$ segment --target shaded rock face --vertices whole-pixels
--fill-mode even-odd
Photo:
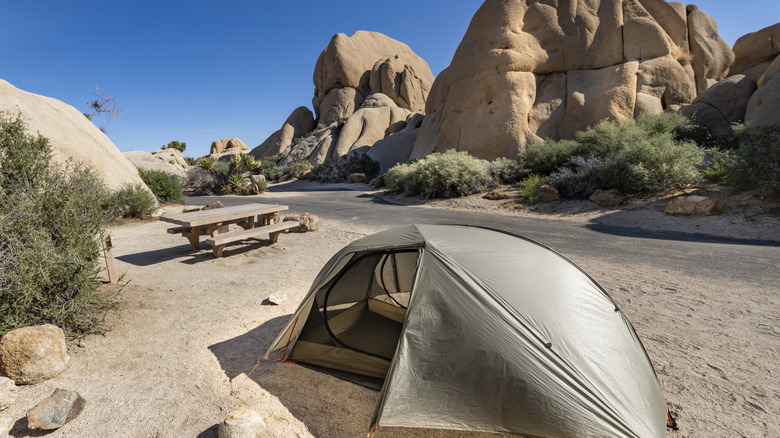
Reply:
[[[293,144],[293,141],[304,136],[310,132],[315,128],[315,121],[312,113],[307,107],[297,107],[283,124],[282,128],[274,133],[260,145],[253,149],[250,154],[257,159],[262,159],[268,156],[287,154]]]
[[[730,77],[713,85],[702,93],[688,106],[682,106],[680,113],[693,117],[697,123],[708,128],[714,137],[718,137],[730,132],[732,123],[744,121],[750,127],[766,125],[780,124],[780,68],[780,23],[746,35],[738,39],[734,46],[735,59],[730,69]]]
[[[140,177],[136,168],[119,150],[104,133],[91,122],[77,109],[58,100],[17,89],[9,83],[0,79],[0,110],[13,118],[21,112],[21,116],[27,125],[28,133],[33,135],[37,133],[49,139],[49,144],[53,147],[52,156],[55,161],[62,163],[70,159],[89,165],[111,190],[117,190],[128,184],[146,187]]]
[[[423,112],[434,78],[429,66],[406,45],[379,33],[359,31],[348,37],[343,34],[336,34],[317,60],[313,78],[315,87],[313,102],[315,114],[303,107],[296,109],[285,122],[284,126],[250,153],[257,158],[278,154],[282,155],[281,165],[307,160],[316,166],[328,160],[337,160],[353,152],[366,152],[377,142],[403,130],[414,115]],[[411,148],[407,148],[403,161],[408,159]],[[405,154],[394,151],[394,157]],[[403,145],[410,143],[408,137]]]
[[[716,83],[702,93],[689,105],[682,107],[679,112],[692,119],[699,125],[705,127],[715,136],[721,136],[730,132],[732,123],[744,121],[749,100],[757,88],[756,82],[747,76],[741,75],[736,75]]]
[[[672,106],[687,104],[702,90],[725,76],[734,56],[717,33],[717,26],[707,14],[695,7],[686,9],[682,3],[668,3],[662,0],[586,0],[577,2],[516,0],[487,0],[476,13],[448,68],[438,76],[431,89],[425,110],[426,116],[411,155],[413,159],[448,149],[464,150],[480,158],[515,157],[528,143],[545,138],[567,138],[603,119],[618,120],[649,112],[660,112]]]

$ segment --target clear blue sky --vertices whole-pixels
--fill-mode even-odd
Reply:
[[[483,0],[397,0],[390,2],[358,1],[309,1],[227,0],[223,1],[71,0],[0,0],[0,77],[23,90],[59,99],[87,113],[86,103],[92,96],[87,89],[97,85],[116,96],[124,110],[124,117],[109,122],[96,116],[95,124],[106,127],[107,133],[120,150],[154,150],[174,139],[188,143],[185,155],[195,157],[207,154],[212,141],[237,136],[251,148],[261,143],[282,124],[295,107],[310,106],[313,90],[312,73],[318,56],[336,32],[350,34],[357,30],[378,31],[405,43],[429,63],[434,74],[447,67],[470,21]],[[741,2],[720,0],[695,3],[717,20],[722,38],[731,46],[742,35],[780,22],[780,0],[745,0]]]

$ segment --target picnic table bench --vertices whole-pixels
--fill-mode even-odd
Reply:
[[[267,233],[271,243],[277,243],[278,235],[286,230],[298,227],[298,223],[294,221],[284,222],[279,222],[279,212],[288,209],[287,205],[251,203],[236,206],[194,211],[161,216],[160,220],[180,225],[179,227],[169,228],[167,232],[173,234],[180,234],[188,239],[192,250],[199,250],[200,235],[210,235],[206,243],[212,246],[214,257],[220,257],[225,246],[229,243],[241,240],[250,239],[261,240],[257,237]],[[233,231],[229,229],[229,224],[236,224],[244,230]]]

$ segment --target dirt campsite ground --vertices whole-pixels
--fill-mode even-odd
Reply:
[[[58,377],[37,385],[23,387],[14,405],[0,414],[14,421],[11,437],[36,436],[26,429],[25,412],[58,388],[77,390],[88,402],[80,416],[47,437],[217,437],[217,425],[232,411],[244,405],[258,412],[264,419],[269,437],[364,437],[379,393],[374,389],[298,365],[272,362],[262,364],[245,378],[293,312],[323,264],[346,243],[382,229],[326,220],[319,232],[281,235],[276,245],[250,243],[231,246],[225,257],[214,259],[204,243],[200,252],[191,253],[185,239],[165,232],[169,224],[154,220],[117,223],[111,230],[118,270],[123,274],[121,287],[105,285],[105,291],[122,293],[122,312],[107,315],[112,329],[105,334],[70,340],[70,367]],[[667,431],[667,437],[780,437],[780,317],[779,288],[762,287],[742,280],[609,261],[605,259],[571,257],[617,300],[630,318],[653,361],[670,408],[679,417],[680,431]],[[780,233],[778,213],[746,217],[746,211],[672,223],[651,203],[627,205],[623,221],[654,223],[682,228],[708,227],[749,238],[777,240]],[[604,212],[583,201],[536,209],[509,210],[475,197],[426,204],[429,208],[481,209],[492,214],[531,215],[547,221],[586,222]],[[375,437],[436,437],[495,436],[442,431],[379,429]],[[281,305],[268,305],[267,296],[278,292],[286,295]],[[766,274],[780,278],[780,266],[770,266]],[[315,192],[295,196],[323,196]]]

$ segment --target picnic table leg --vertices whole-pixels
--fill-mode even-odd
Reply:
[[[244,230],[253,229],[255,224],[255,216],[248,216],[246,222],[238,222],[237,224],[243,228]]]
[[[213,246],[213,253],[214,257],[221,257],[222,255],[223,249],[224,249],[226,245],[222,244],[224,245],[217,245]]]
[[[278,237],[282,232],[283,231],[279,231],[277,232],[273,232],[269,233],[269,239],[271,243],[272,244],[273,244],[277,243]]]
[[[191,250],[195,251],[199,250],[199,241],[200,227],[194,227],[189,231],[185,231],[181,234],[189,240],[191,246]]]

